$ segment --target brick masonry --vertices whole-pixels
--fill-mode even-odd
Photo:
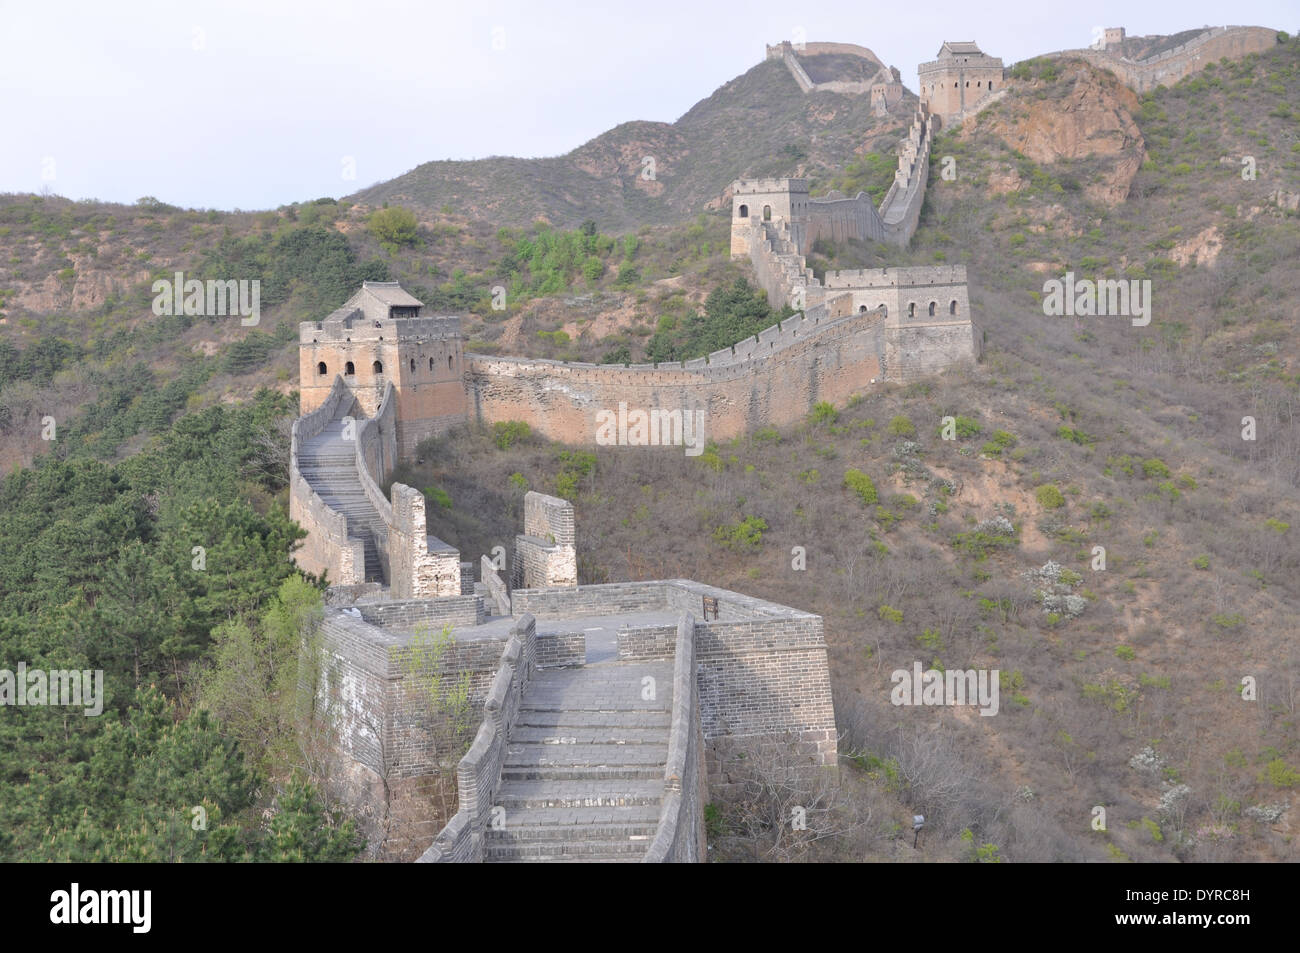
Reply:
[[[1127,59],[1113,51],[1093,49],[1064,50],[1047,56],[1082,58],[1099,68],[1113,72],[1119,80],[1139,93],[1149,92],[1159,85],[1170,86],[1224,58],[1237,59],[1274,48],[1277,43],[1277,30],[1253,26],[1221,26],[1212,28],[1181,45],[1149,59],[1135,61]]]

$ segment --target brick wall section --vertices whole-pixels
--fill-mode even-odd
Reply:
[[[538,668],[549,668],[585,665],[586,657],[586,637],[584,632],[543,633],[536,637],[536,664]]]
[[[676,644],[677,627],[669,625],[631,627],[626,625],[619,628],[617,635],[618,657],[619,661],[644,661],[673,658]]]
[[[366,622],[387,629],[410,630],[422,622],[431,628],[440,628],[444,625],[467,626],[482,624],[485,618],[485,612],[482,596],[470,595],[433,600],[411,599],[359,604],[357,608]]]
[[[534,491],[528,491],[525,496],[524,505],[524,534],[549,539],[559,546],[574,546],[576,542],[574,511],[573,504],[566,500]]]
[[[487,599],[492,605],[493,614],[506,615],[511,615],[511,597],[504,581],[501,577],[492,561],[486,554],[480,557],[480,575],[487,592]]]
[[[593,585],[553,590],[536,590],[518,589],[511,593],[512,605],[516,614],[528,613],[544,619],[611,613],[653,611],[666,609],[664,586],[662,582],[632,582]]]
[[[472,561],[460,561],[459,565],[460,581],[459,593],[462,595],[473,595],[475,591],[474,584],[474,565]]]
[[[294,555],[295,563],[306,572],[316,575],[327,573],[330,581],[341,585],[364,584],[364,543],[359,539],[348,537],[346,519],[328,506],[303,477],[298,466],[298,448],[301,442],[318,435],[330,421],[357,410],[355,399],[340,378],[336,378],[315,409],[299,418],[292,425],[290,454],[290,517],[308,531],[308,535],[299,545]]]
[[[643,859],[647,863],[680,863],[703,862],[706,856],[704,824],[704,808],[707,798],[702,760],[703,742],[698,686],[695,674],[696,619],[688,612],[683,612],[674,631],[673,704],[664,777],[664,794],[656,833]]]
[[[471,416],[486,425],[499,420],[522,420],[550,439],[577,445],[595,444],[597,411],[616,410],[620,401],[641,409],[703,411],[706,439],[729,439],[765,425],[787,426],[804,419],[819,400],[844,405],[852,395],[870,387],[869,380],[880,378],[878,315],[865,314],[823,324],[796,316],[758,336],[710,356],[706,364],[611,367],[469,355]]]
[[[551,616],[643,611],[679,611],[702,614],[702,595],[718,599],[720,620],[696,623],[695,649],[703,735],[711,771],[718,759],[711,756],[715,742],[728,737],[796,736],[807,744],[815,763],[833,769],[837,764],[836,732],[822,617],[753,597],[683,579],[646,583],[617,583],[552,592],[515,591],[516,612],[524,605]],[[672,658],[676,645],[675,630],[671,625],[623,627],[618,632],[619,660],[646,660]]]
[[[1240,59],[1252,53],[1264,53],[1277,45],[1277,30],[1251,26],[1225,26],[1214,28],[1180,46],[1147,60],[1133,61],[1122,58],[1114,53],[1090,49],[1067,50],[1045,55],[1064,57],[1078,57],[1101,69],[1110,70],[1124,83],[1139,93],[1147,92],[1159,85],[1172,86],[1180,80],[1223,58]]]
[[[535,589],[555,587],[572,587],[577,585],[576,568],[576,553],[573,546],[562,547],[551,544],[547,539],[525,535],[515,536],[514,560],[518,568],[520,585],[524,588]]]
[[[572,587],[577,585],[575,535],[573,505],[564,499],[528,490],[524,503],[524,533],[515,537],[515,571],[520,588]]]
[[[457,772],[459,803],[457,814],[418,861],[424,863],[481,861],[483,854],[483,832],[490,819],[490,814],[505,758],[508,738],[527,686],[533,677],[535,662],[535,620],[526,614],[515,625],[500,657],[500,663],[483,706],[484,716],[473,743],[458,765]]]
[[[395,483],[391,487],[392,501],[388,549],[392,572],[390,580],[394,596],[400,598],[414,597],[439,598],[458,596],[462,589],[461,565],[458,550],[427,534],[426,501],[422,493],[406,485]]]
[[[350,606],[357,603],[380,601],[386,601],[388,596],[387,590],[382,583],[375,582],[344,586],[340,585],[332,585],[326,590],[324,598],[325,606],[336,607]]]
[[[704,736],[708,740],[736,737],[794,734],[814,747],[816,763],[833,769],[837,763],[837,744],[827,656],[821,617],[793,611],[787,618],[702,624],[696,647]]]

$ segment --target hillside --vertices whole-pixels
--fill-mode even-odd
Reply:
[[[821,266],[963,261],[972,277],[972,307],[986,338],[985,362],[972,372],[882,389],[848,407],[826,408],[798,429],[760,431],[692,458],[632,448],[600,449],[588,460],[530,440],[504,451],[485,435],[463,434],[428,449],[425,466],[403,468],[394,478],[431,492],[431,531],[470,552],[506,535],[522,487],[570,493],[577,503],[582,582],[682,575],[804,606],[826,617],[843,750],[860,766],[843,816],[860,826],[814,857],[885,860],[1000,858],[1015,861],[1279,860],[1292,855],[1300,753],[1296,730],[1300,551],[1293,540],[1300,511],[1300,390],[1293,262],[1300,251],[1300,223],[1288,197],[1300,192],[1300,150],[1292,104],[1300,94],[1300,48],[1294,42],[1272,54],[1215,70],[1137,101],[1087,65],[1030,65],[1003,103],[936,142],[935,156],[953,155],[957,179],[944,182],[935,163],[922,225],[907,256],[873,246],[822,247]],[[898,710],[888,704],[889,674],[919,658],[934,666],[1001,670],[1003,714],[995,718]],[[1152,280],[1153,321],[1137,329],[1125,318],[1057,318],[1042,313],[1043,281],[1068,271]],[[1060,103],[1130,103],[1112,127],[1139,130],[1141,139],[1093,156],[1081,131],[1097,125],[1095,111],[1069,118]],[[1039,163],[1010,145],[1059,133],[1078,147]],[[918,857],[900,835],[915,808],[936,824],[931,848]],[[751,853],[723,814],[713,830],[721,849]],[[871,477],[875,499],[865,501],[844,484],[851,468]],[[1129,176],[1122,201],[1089,185]],[[1256,156],[1260,179],[1241,179],[1241,155]],[[1096,805],[1109,812],[1106,832],[1089,830]],[[942,417],[958,421],[958,440],[940,439]],[[807,548],[807,571],[792,568],[793,546]],[[1242,417],[1256,418],[1257,440],[1242,440]],[[1254,678],[1259,700],[1243,701],[1243,677]]]
[[[630,122],[622,124],[561,157],[533,159],[501,158],[426,163],[406,174],[359,192],[350,199],[368,205],[401,204],[426,212],[447,207],[500,225],[525,226],[539,219],[570,229],[586,219],[594,219],[603,230],[624,231],[643,225],[676,222],[720,205],[724,192],[736,178],[794,174],[816,177],[840,169],[859,153],[877,148],[883,138],[891,148],[915,107],[916,97],[908,92],[888,117],[875,117],[867,97],[826,92],[802,93],[783,63],[769,59],[721,87],[673,123]],[[853,77],[842,63],[827,63],[827,75]],[[643,158],[654,157],[654,180],[643,177]],[[857,57],[831,57],[859,64]]]
[[[819,242],[813,268],[964,263],[985,360],[967,371],[877,390],[784,430],[763,429],[694,457],[642,448],[580,450],[492,433],[456,431],[394,476],[427,493],[430,531],[467,553],[485,552],[516,534],[523,487],[564,494],[576,502],[582,583],[683,575],[820,613],[826,622],[846,781],[837,809],[845,834],[795,857],[900,861],[1269,861],[1295,858],[1300,652],[1295,634],[1300,611],[1300,277],[1300,43],[1296,40],[1139,97],[1081,61],[1019,63],[1003,100],[935,141],[925,208],[911,250]],[[242,214],[70,201],[51,196],[0,196],[0,470],[0,642],[9,656],[106,670],[107,717],[66,724],[57,710],[0,725],[0,859],[202,859],[174,805],[207,804],[224,839],[209,859],[342,859],[356,854],[355,832],[294,778],[318,764],[312,738],[299,738],[283,681],[320,595],[289,566],[285,425],[297,414],[295,324],[334,308],[365,278],[399,278],[439,313],[462,313],[471,349],[564,358],[635,360],[694,343],[747,305],[710,310],[707,296],[753,275],[728,255],[728,208],[708,208],[735,175],[806,173],[821,185],[870,180],[873,154],[904,119],[870,120],[860,99],[799,92],[782,65],[767,62],[733,81],[671,125],[625,124],[561,159],[432,164],[359,196]],[[264,311],[260,325],[152,313],[150,281],[176,271],[261,278]],[[940,667],[999,669],[1001,715],[892,707],[889,675],[918,659]],[[1151,282],[1151,321],[1047,315],[1045,282],[1066,275]],[[761,858],[769,845],[716,807],[709,828],[719,859]],[[383,201],[416,209],[413,240],[386,244],[367,225]],[[669,152],[653,194],[636,184],[643,145]],[[903,835],[916,810],[932,818],[923,851]],[[209,571],[195,568],[194,540],[203,540]],[[1107,809],[1107,831],[1090,829],[1096,806]],[[53,444],[40,437],[47,414],[59,425]],[[491,307],[496,284],[508,289],[505,309]],[[327,832],[302,849],[297,830]]]

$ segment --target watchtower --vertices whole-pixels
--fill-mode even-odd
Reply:
[[[738,180],[733,186],[733,208],[731,256],[747,256],[750,252],[748,235],[755,222],[787,223],[794,237],[807,218],[809,195],[807,181],[803,179],[780,178],[770,179]]]
[[[366,282],[344,305],[319,322],[300,323],[300,407],[305,415],[325,401],[336,377],[341,377],[367,415],[375,415],[389,382],[395,387],[398,449],[401,456],[412,456],[418,442],[465,420],[467,404],[463,348],[459,316],[423,316],[424,305],[395,282]]]
[[[974,41],[949,41],[943,43],[935,61],[921,63],[918,67],[921,102],[946,125],[958,120],[984,98],[1002,87],[1004,79],[1003,60],[985,54]]]

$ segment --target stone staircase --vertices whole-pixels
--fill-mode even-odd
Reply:
[[[385,532],[382,518],[364,492],[357,471],[355,442],[343,438],[343,420],[333,420],[318,435],[301,442],[298,452],[298,467],[303,477],[327,505],[346,517],[348,536],[363,539],[365,550],[365,581],[370,582],[384,582],[376,535]]]
[[[673,666],[671,662],[608,662],[580,667],[539,671],[526,689],[508,743],[497,802],[504,810],[503,825],[485,830],[485,862],[638,862],[655,836],[660,812],[671,715]],[[642,698],[646,678],[654,678],[654,699]]]

